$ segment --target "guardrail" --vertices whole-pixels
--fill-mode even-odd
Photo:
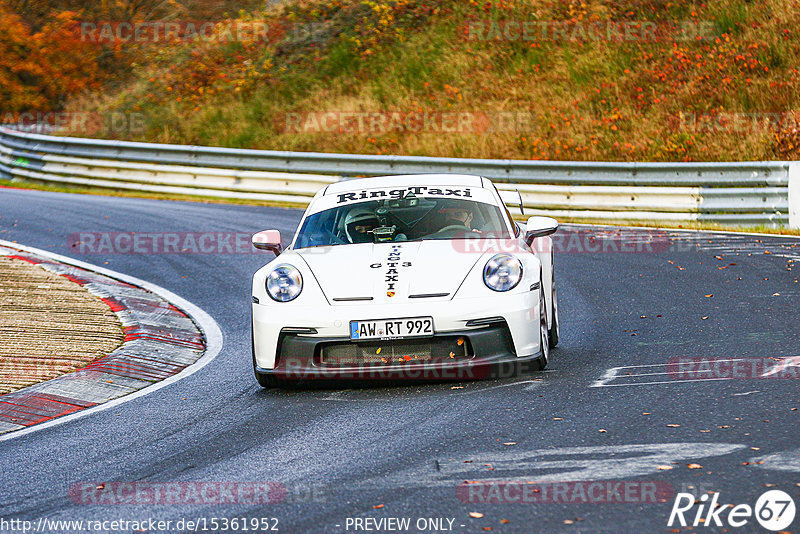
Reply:
[[[798,162],[686,163],[614,163],[501,160],[336,154],[253,150],[144,143],[51,136],[0,128],[0,176],[10,179],[17,178],[115,188],[285,202],[305,204],[323,185],[353,176],[430,173],[478,174],[491,179],[502,189],[520,191],[527,213],[586,219],[640,221],[712,221],[726,224],[784,226],[790,224],[789,183],[798,181]],[[792,226],[800,226],[800,193],[793,193]]]

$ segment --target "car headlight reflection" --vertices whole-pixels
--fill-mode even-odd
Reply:
[[[266,278],[266,288],[267,292],[272,299],[279,302],[287,302],[296,298],[302,292],[302,277],[299,271],[294,267],[288,264],[284,264],[276,267]]]
[[[508,254],[497,254],[490,259],[485,265],[483,273],[484,282],[490,289],[500,292],[508,291],[517,286],[522,277],[522,265],[520,260]]]

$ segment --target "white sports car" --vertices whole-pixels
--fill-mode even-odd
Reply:
[[[313,197],[290,244],[283,249],[278,230],[261,231],[253,236],[254,247],[275,252],[278,257],[254,273],[252,291],[252,342],[254,374],[262,387],[276,386],[288,381],[319,379],[459,380],[489,376],[545,367],[559,334],[551,235],[559,224],[549,217],[530,217],[526,226],[513,220],[504,203],[504,197],[488,179],[477,176],[444,174],[377,177],[341,181],[327,186]],[[511,192],[518,203],[519,193]]]

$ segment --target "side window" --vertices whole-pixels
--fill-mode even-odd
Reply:
[[[520,236],[520,229],[514,220],[509,211],[505,203],[502,203],[507,219],[514,231],[515,238]],[[492,184],[498,197],[500,197],[499,192],[493,182]]]

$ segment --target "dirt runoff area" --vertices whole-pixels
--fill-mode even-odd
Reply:
[[[73,371],[111,352],[123,343],[124,337],[120,320],[108,306],[81,286],[63,277],[21,260],[0,255],[0,395]]]

